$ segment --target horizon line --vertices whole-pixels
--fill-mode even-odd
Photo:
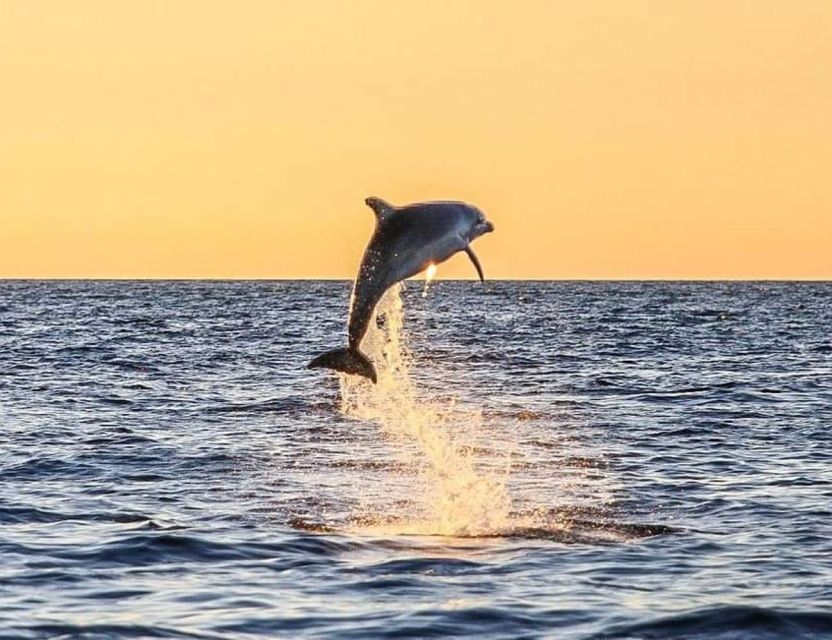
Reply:
[[[191,276],[150,277],[140,276],[52,276],[38,277],[0,276],[0,282],[97,282],[151,282],[155,281],[166,282],[178,281],[189,282],[353,282],[355,278],[335,277],[237,277]],[[521,277],[517,278],[487,278],[484,282],[694,282],[785,282],[832,283],[832,277],[785,278],[781,277],[689,277],[673,278],[651,277],[608,277],[588,278],[580,277],[544,278]],[[478,282],[477,278],[452,278],[433,279],[433,284],[440,282]],[[425,279],[415,277],[407,279],[419,282]]]

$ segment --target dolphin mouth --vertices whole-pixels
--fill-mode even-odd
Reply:
[[[479,235],[484,235],[482,234],[493,232],[495,228],[493,224],[489,221],[484,221],[478,225],[479,229]]]

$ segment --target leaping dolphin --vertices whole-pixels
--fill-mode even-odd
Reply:
[[[443,262],[459,251],[465,251],[473,263],[481,280],[485,280],[482,268],[470,245],[473,240],[486,233],[493,231],[494,227],[476,207],[462,202],[442,201],[419,203],[396,207],[377,197],[369,197],[364,201],[376,214],[376,228],[364,254],[354,285],[348,324],[348,347],[328,351],[309,362],[308,368],[322,367],[365,377],[377,383],[377,375],[373,364],[360,350],[360,344],[366,333],[376,305],[391,286],[424,270],[430,265]]]

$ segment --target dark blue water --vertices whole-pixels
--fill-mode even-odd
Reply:
[[[413,384],[426,403],[449,402],[444,431],[482,474],[502,467],[512,520],[502,528],[418,536],[401,524],[430,509],[430,458],[417,442],[341,412],[338,379],[303,367],[312,356],[343,343],[348,282],[19,282],[0,282],[0,638],[271,637],[830,638],[832,629],[832,285],[820,283],[437,283],[424,299],[418,283],[409,283],[404,299]]]

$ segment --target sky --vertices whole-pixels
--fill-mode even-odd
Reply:
[[[457,198],[478,205],[497,229],[474,243],[488,276],[493,278],[832,279],[832,3],[827,0],[515,0],[396,0],[224,1],[0,0],[0,277],[123,278],[352,278],[375,221],[363,198],[373,194],[395,203]],[[438,277],[476,277],[463,253],[440,266]]]

